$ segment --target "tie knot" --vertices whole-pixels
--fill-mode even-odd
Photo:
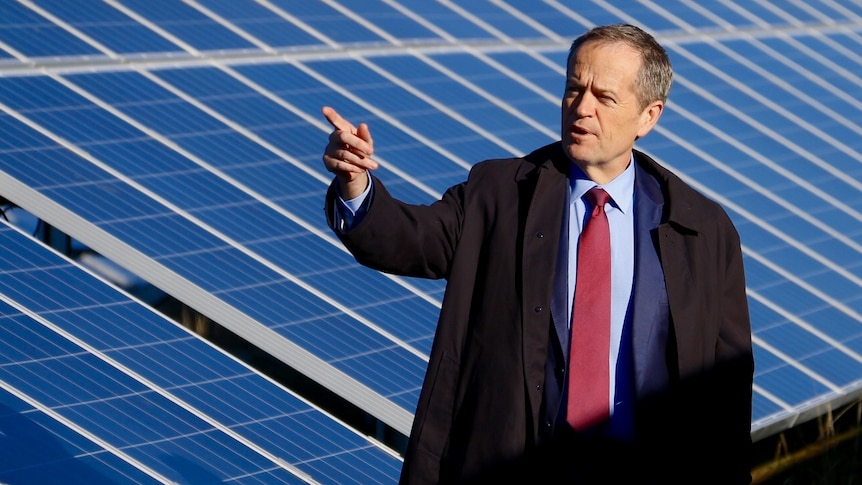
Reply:
[[[603,207],[610,199],[609,194],[603,189],[599,187],[594,187],[585,194],[586,199],[595,207]]]

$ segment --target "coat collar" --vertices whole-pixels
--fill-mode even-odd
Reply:
[[[648,173],[658,179],[665,192],[663,199],[674,202],[668,205],[662,222],[666,222],[677,227],[685,232],[696,233],[700,232],[703,222],[696,214],[702,213],[698,204],[702,204],[702,199],[696,195],[693,189],[682,181],[679,177],[661,165],[645,153],[634,149],[634,161]],[[529,163],[523,164],[516,174],[516,180],[521,181],[534,175],[536,170],[547,170],[557,176],[568,177],[571,163],[563,151],[561,142],[557,141],[537,149],[523,158]]]
[[[665,193],[664,200],[674,202],[667,204],[662,222],[666,222],[681,229],[685,232],[696,233],[700,232],[704,221],[696,214],[702,214],[701,208],[702,200],[691,187],[686,184],[676,175],[639,150],[634,150],[634,158],[636,163],[647,172],[658,180]]]
[[[516,181],[522,181],[532,176],[536,170],[549,170],[555,176],[561,175],[567,178],[570,168],[570,162],[562,149],[561,142],[558,141],[535,150],[523,158],[528,163],[522,164],[516,174]]]

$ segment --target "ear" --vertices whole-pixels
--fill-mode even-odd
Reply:
[[[636,136],[639,138],[645,136],[651,131],[658,121],[663,111],[664,103],[659,100],[654,101],[643,110],[640,120],[640,126]]]

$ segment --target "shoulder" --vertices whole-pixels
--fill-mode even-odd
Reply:
[[[665,220],[675,225],[680,226],[699,232],[715,229],[722,231],[729,229],[735,231],[732,223],[725,209],[717,202],[690,185],[673,172],[657,162],[645,153],[635,150],[635,160],[639,167],[654,178],[660,187],[666,205]]]
[[[555,142],[536,149],[526,155],[518,157],[487,159],[477,163],[471,168],[470,179],[483,178],[507,179],[517,181],[527,178],[545,168],[567,173],[568,162],[562,150],[560,142]]]

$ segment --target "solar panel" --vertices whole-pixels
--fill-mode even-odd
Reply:
[[[133,55],[138,54],[175,52],[179,53],[181,49],[169,41],[105,2],[94,0],[82,0],[73,4],[57,0],[39,1],[38,5],[28,6],[34,11],[26,13],[33,27],[55,29],[64,23],[68,26],[61,31],[64,38],[67,34],[74,39],[70,45],[81,51],[72,53],[78,55],[99,55],[97,46],[101,45],[116,53]],[[0,8],[13,8],[22,12],[28,10],[24,6],[11,4]],[[21,46],[28,46],[32,40],[32,36],[28,36],[21,42]],[[53,32],[48,38],[59,38]],[[89,38],[93,42],[86,42],[85,38]],[[13,48],[19,42],[11,43]]]
[[[10,57],[47,57],[93,55],[99,54],[98,50],[41,15],[36,11],[18,2],[4,2],[0,7],[0,42],[6,55]]]
[[[0,262],[0,444],[6,452],[0,460],[0,480],[11,483],[34,483],[81,471],[69,479],[79,483],[170,481],[192,483],[215,481],[309,483],[365,483],[397,480],[401,462],[393,453],[353,431],[189,331],[129,297],[15,229],[1,225],[0,245],[14,255]]]
[[[175,2],[87,4],[107,24],[143,30],[139,46],[121,44],[105,27],[96,28],[58,2],[43,5],[67,25],[22,5],[11,5],[0,29],[0,48],[19,62],[0,62],[0,121],[7,136],[0,143],[0,175],[10,198],[338,392],[397,430],[406,433],[425,365],[443,282],[395,279],[357,267],[323,225],[322,196],[329,179],[319,159],[329,129],[318,113],[323,104],[335,106],[347,119],[370,122],[382,166],[379,173],[394,194],[410,202],[430,202],[480,159],[520,154],[557,137],[557,115],[568,42],[588,26],[623,21],[645,25],[668,49],[677,74],[669,105],[658,128],[638,145],[727,209],[742,234],[754,331],[756,366],[753,435],[760,438],[862,395],[862,291],[862,185],[862,108],[861,7],[852,2],[788,2],[779,7],[766,2],[581,2],[576,5],[557,1],[411,2]],[[36,41],[21,32],[40,25],[52,34]],[[168,42],[161,55],[123,56]],[[93,52],[117,63],[90,61]],[[38,57],[68,55],[61,63]]]

